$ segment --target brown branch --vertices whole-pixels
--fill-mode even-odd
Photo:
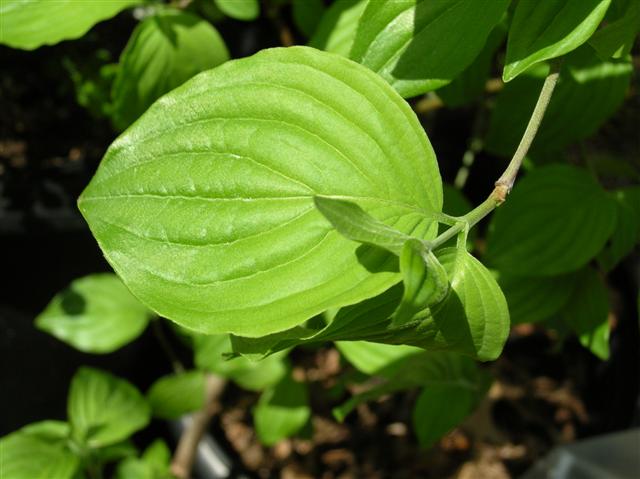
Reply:
[[[212,417],[218,412],[219,408],[218,400],[226,384],[225,378],[208,373],[205,377],[205,400],[202,408],[190,416],[189,421],[179,440],[178,444],[171,463],[171,473],[178,479],[189,479],[196,456],[198,445],[206,430]]]

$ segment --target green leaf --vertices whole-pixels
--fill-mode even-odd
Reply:
[[[515,186],[507,202],[497,210],[492,219],[487,240],[486,262],[508,276],[551,276],[575,271],[594,258],[603,247],[613,231],[615,224],[615,204],[586,170],[567,165],[552,165],[533,170]]]
[[[170,479],[174,477],[170,472],[170,468],[171,453],[165,442],[161,439],[157,439],[144,451],[141,458],[129,457],[120,462],[117,467],[115,479]]]
[[[260,5],[258,0],[214,0],[216,6],[225,14],[233,19],[245,21],[251,21],[257,19],[260,13]]]
[[[296,26],[302,33],[308,37],[311,37],[315,31],[321,19],[325,9],[324,4],[322,0],[293,0],[292,7],[293,15],[293,19]]]
[[[0,6],[0,43],[15,48],[32,50],[42,45],[53,45],[63,40],[79,38],[85,34],[92,26],[101,21],[112,17],[122,10],[142,2],[142,0],[105,0],[89,2],[79,2],[75,0],[3,0]]]
[[[535,323],[544,321],[550,318],[560,311],[567,302],[574,291],[576,282],[578,276],[574,272],[560,276],[544,277],[512,276],[500,274],[498,282],[504,293],[508,304],[512,324]]]
[[[79,465],[79,459],[62,444],[55,443],[20,430],[0,439],[0,471],[2,479],[72,479],[75,475]]]
[[[471,413],[478,401],[478,391],[464,387],[445,385],[433,385],[423,389],[419,396],[413,409],[412,418],[413,427],[421,447],[430,447],[439,439],[453,429],[466,417]]]
[[[451,0],[447,2],[436,2],[427,0],[370,1],[360,20],[350,57],[370,68],[384,78],[404,97],[412,97],[443,86],[450,82],[472,63],[483,47],[492,29],[500,20],[509,2],[505,0]]]
[[[359,20],[367,4],[368,0],[336,0],[324,13],[312,37],[309,42],[309,46],[348,57],[352,47],[355,38]]]
[[[567,56],[564,62],[559,81],[532,146],[531,153],[534,156],[547,152],[551,160],[559,157],[554,152],[591,135],[616,111],[623,101],[630,82],[632,67],[629,61],[614,61],[604,62],[598,59],[592,48],[586,45]],[[496,106],[491,116],[485,147],[491,153],[510,157],[515,150],[523,134],[545,78],[549,70],[548,65],[538,64],[514,81],[506,85],[497,98]]]
[[[150,410],[144,398],[133,385],[106,372],[91,368],[81,367],[75,375],[71,383],[68,401],[68,415],[72,431],[72,437],[78,442],[87,444],[91,447],[100,447],[116,443],[128,437],[135,432],[145,427],[150,420]]]
[[[447,273],[432,251],[425,251],[423,244],[416,240],[410,240],[405,243],[400,256],[400,270],[403,276],[404,291],[401,301],[392,318],[392,326],[401,326],[408,322],[423,309],[432,308],[445,299],[450,289]]]
[[[525,0],[517,4],[509,31],[503,79],[507,82],[512,80],[531,66],[539,62],[561,56],[572,51],[587,41],[604,17],[611,0],[572,0],[541,2]]]
[[[165,442],[161,439],[157,439],[146,448],[142,455],[143,461],[158,470],[163,470],[168,471],[171,459],[171,451]]]
[[[507,30],[506,22],[504,19],[497,24],[491,32],[483,48],[472,63],[450,83],[439,89],[437,94],[447,106],[455,108],[470,104],[482,97],[484,92],[486,83],[490,76],[494,57],[496,52],[503,42],[506,36]]]
[[[382,376],[383,380],[377,379],[370,382],[370,387],[361,393],[357,394],[341,405],[333,409],[334,416],[341,421],[359,404],[376,399],[395,392],[419,387],[447,387],[471,391],[475,396],[477,401],[484,395],[490,383],[490,379],[485,372],[480,370],[471,358],[454,353],[446,352],[423,352],[419,354],[410,354],[399,356],[396,361],[388,363],[386,367],[376,371],[377,375]]]
[[[615,267],[623,258],[629,254],[640,241],[640,187],[630,187],[618,190],[612,193],[616,206],[617,211],[615,228],[609,242],[605,248],[598,256],[598,261],[605,270],[609,271]]]
[[[187,328],[210,334],[228,332],[254,337],[288,329],[324,311],[375,296],[401,280],[389,253],[344,239],[314,207],[314,195],[339,197],[356,203],[375,218],[404,233],[427,239],[434,238],[438,225],[430,219],[442,206],[442,188],[436,159],[426,136],[410,106],[374,73],[352,61],[306,47],[267,49],[249,58],[233,61],[198,76],[158,101],[110,147],[97,172],[78,203],[107,259],[134,294],[153,310]]]
[[[593,34],[588,43],[594,48],[600,57],[604,59],[613,58],[625,58],[630,52],[637,34],[640,30],[640,3],[636,0],[613,0],[611,7],[607,13],[605,25]],[[616,10],[615,16],[609,14]]]
[[[119,67],[112,91],[113,98],[112,119],[117,128],[124,129],[139,117],[159,97],[182,84],[198,73],[216,66],[228,60],[229,54],[222,38],[215,28],[207,22],[192,14],[166,9],[144,20],[136,27],[121,56]]]
[[[336,345],[342,355],[357,369],[365,374],[374,375],[407,356],[422,353],[422,349],[411,346],[397,345],[374,343],[363,341],[337,341]]]
[[[607,289],[603,281],[597,272],[591,268],[585,268],[581,273],[576,287],[572,296],[560,313],[560,317],[578,336],[581,343],[600,359],[605,360],[609,358],[609,330],[608,317],[610,308]]]
[[[50,444],[65,442],[70,435],[70,427],[68,423],[62,421],[52,420],[45,420],[29,424],[20,429],[20,433],[29,435],[49,443]]]
[[[316,196],[314,202],[316,207],[340,234],[351,240],[384,248],[396,255],[400,255],[404,245],[410,237],[372,217],[354,203],[336,198]]]
[[[183,415],[199,409],[203,406],[205,398],[205,380],[204,373],[200,371],[189,371],[182,373],[169,375],[162,377],[154,382],[147,393],[147,399],[154,416],[165,419],[176,419]]]
[[[290,374],[287,374],[274,386],[266,390],[261,396],[258,403],[253,412],[255,430],[261,442],[266,445],[272,445],[281,440],[295,434],[303,428],[310,418],[311,412],[308,402],[307,386],[292,379]]]
[[[381,343],[414,345],[429,350],[445,350],[462,352],[484,361],[495,359],[501,352],[509,330],[509,315],[505,298],[492,275],[479,261],[462,249],[446,248],[436,252],[436,256],[446,271],[451,287],[448,299],[432,308],[424,309],[407,324],[398,328],[392,326],[391,318],[402,297],[403,288],[400,284],[378,296],[355,305],[343,308],[324,326],[315,328],[308,324],[283,332],[259,338],[232,337],[234,352],[251,355],[267,355],[299,344],[346,340],[363,340]]]
[[[119,278],[113,274],[94,274],[73,281],[69,287],[55,296],[35,321],[37,327],[81,351],[93,353],[108,353],[114,351],[138,337],[146,327],[152,313],[133,296]]]
[[[226,358],[232,351],[229,335],[217,335],[211,336],[197,335],[194,342],[195,354],[195,362],[198,368],[204,369],[215,373],[232,380],[245,389],[260,391],[277,383],[286,373],[287,367],[283,354],[274,355],[259,361],[252,361],[244,357]]]

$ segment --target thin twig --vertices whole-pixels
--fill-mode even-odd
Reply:
[[[552,62],[551,69],[543,85],[533,112],[519,145],[507,168],[496,182],[494,189],[486,200],[471,211],[460,217],[459,221],[429,243],[430,248],[434,249],[453,237],[467,227],[471,228],[505,201],[513,186],[517,174],[538,130],[551,97],[557,83],[560,67],[560,59]]]
[[[187,426],[180,438],[171,463],[171,473],[178,479],[187,479],[191,476],[191,472],[196,456],[198,445],[208,426],[211,419],[219,409],[218,399],[224,389],[226,382],[225,378],[211,374],[207,374],[205,378],[205,399],[203,407],[198,411],[191,415]]]

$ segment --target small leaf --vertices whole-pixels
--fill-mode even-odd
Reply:
[[[55,296],[35,321],[37,327],[83,352],[98,353],[108,353],[118,349],[138,337],[146,327],[152,313],[133,296],[119,278],[113,274],[95,274],[74,280],[68,288]]]
[[[640,241],[640,187],[629,187],[612,192],[612,195],[616,203],[616,224],[610,242],[598,256],[598,261],[607,272],[613,269],[623,258],[629,254]]]
[[[253,412],[255,429],[261,442],[266,445],[272,445],[279,441],[295,434],[302,429],[312,415],[308,402],[308,394],[305,384],[294,381],[288,373],[274,386],[268,389],[262,394],[256,407]]]
[[[351,240],[384,248],[399,256],[405,243],[410,237],[373,218],[355,203],[335,198],[315,196],[314,201],[316,207],[341,235]]]
[[[205,398],[205,380],[204,373],[200,371],[189,371],[162,377],[153,383],[150,389],[147,393],[147,399],[154,416],[165,419],[176,419],[183,415],[199,409],[203,406]]]
[[[229,359],[225,357],[232,352],[230,340],[228,335],[215,335],[211,336],[197,335],[194,342],[195,354],[195,362],[198,367],[215,373],[232,380],[245,389],[260,391],[275,384],[286,374],[287,366],[283,354],[274,355],[259,361],[252,361],[243,357]]]
[[[567,165],[554,165],[533,170],[523,179],[517,183],[507,202],[497,210],[492,219],[487,240],[486,262],[508,276],[551,276],[575,271],[583,266],[598,254],[613,231],[615,224],[615,204],[599,185],[585,170]]]
[[[142,460],[154,468],[158,471],[168,471],[171,459],[171,451],[165,442],[161,439],[156,439],[153,443],[146,448],[142,455]]]
[[[545,2],[521,1],[517,4],[509,31],[505,64],[503,78],[505,82],[509,82],[532,65],[542,61],[558,57],[570,52],[586,42],[595,31],[599,23],[604,17],[611,0],[565,0],[560,2],[556,1]]]
[[[431,447],[435,442],[454,428],[471,413],[478,401],[478,392],[464,387],[445,385],[432,385],[424,388],[419,396],[413,409],[412,418],[413,427],[421,447]]]
[[[365,374],[374,375],[407,356],[422,353],[422,349],[411,346],[397,345],[374,343],[363,341],[337,341],[336,345],[342,355],[357,369]]]
[[[244,21],[251,21],[257,19],[260,13],[260,5],[258,0],[214,0],[217,7],[226,15],[234,19]]]
[[[78,203],[108,261],[134,294],[155,311],[189,329],[209,334],[232,333],[255,337],[289,329],[322,312],[378,295],[400,280],[391,254],[344,239],[314,207],[315,195],[338,197],[354,202],[377,219],[404,233],[424,239],[434,238],[438,226],[431,218],[441,210],[442,199],[441,181],[433,150],[412,109],[380,77],[353,61],[307,47],[266,49],[251,57],[233,61],[199,75],[161,99],[111,145],[96,174]]]
[[[541,322],[550,318],[562,309],[574,291],[578,276],[574,272],[560,276],[544,277],[512,276],[500,274],[498,282],[507,300],[512,325]]]
[[[557,151],[577,141],[590,136],[617,110],[622,103],[630,83],[632,65],[628,60],[603,62],[596,56],[591,47],[586,45],[566,56],[559,81],[531,148],[531,156],[536,157],[546,153],[551,160],[557,161]],[[510,157],[514,152],[523,134],[545,78],[549,70],[549,66],[541,63],[535,66],[506,86],[497,98],[496,105],[491,117],[485,146],[488,151],[495,154]]]
[[[112,17],[122,10],[141,3],[143,0],[105,0],[81,3],[76,0],[32,0],[28,1],[20,0],[3,0],[0,6],[1,29],[0,38],[0,43],[16,48],[32,50],[42,45],[53,45],[63,40],[79,38],[85,34],[92,26],[101,21]]]
[[[192,14],[166,9],[143,20],[135,29],[122,54],[112,93],[113,97],[112,117],[117,128],[124,129],[134,121],[159,97],[180,85],[198,73],[216,66],[228,60],[229,56],[225,43],[215,28],[207,22]]]
[[[34,434],[24,433],[22,429],[0,439],[0,474],[3,479],[70,479],[74,478],[79,466],[79,459],[62,444],[51,442]]]
[[[610,308],[607,288],[596,271],[591,268],[585,268],[581,273],[576,287],[572,296],[560,313],[560,317],[578,336],[581,343],[600,359],[605,360],[609,358],[609,330],[608,317]]]
[[[337,0],[325,11],[315,32],[309,42],[309,46],[348,57],[352,47],[353,42],[355,38],[359,20],[367,4],[368,0]]]
[[[322,17],[325,7],[322,0],[293,0],[292,5],[293,19],[296,26],[302,33],[308,37],[311,37],[314,33]]]
[[[595,32],[589,40],[589,44],[593,47],[602,59],[615,58],[624,58],[630,53],[636,36],[640,30],[640,3],[636,0],[613,0],[610,8],[605,19],[607,23],[601,28]],[[617,10],[616,15],[609,15],[615,10]]]
[[[116,443],[125,439],[148,424],[150,417],[150,410],[144,398],[133,385],[106,372],[91,368],[81,367],[72,379],[68,400],[68,415],[72,431],[72,437],[80,443],[87,444],[91,447],[100,447]]]
[[[450,82],[472,63],[483,47],[492,29],[500,20],[509,2],[505,0],[451,0],[447,2],[436,2],[427,0],[370,1],[360,19],[350,57],[370,68],[384,78],[405,98],[412,97],[443,86]]]
[[[433,307],[445,299],[449,291],[449,282],[446,271],[432,252],[424,250],[424,245],[416,240],[410,240],[405,243],[400,256],[400,270],[403,276],[404,291],[401,301],[392,318],[392,326],[400,326],[408,322],[417,314],[424,309]]]

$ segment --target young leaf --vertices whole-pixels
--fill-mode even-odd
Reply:
[[[392,364],[397,362],[410,355],[423,353],[422,349],[411,346],[384,344],[367,342],[368,341],[337,341],[336,346],[340,352],[347,360],[351,364],[357,369],[365,374],[374,375],[387,368]]]
[[[622,259],[633,250],[633,249],[640,241],[640,187],[629,187],[615,191],[612,195],[616,204],[616,225],[609,243],[605,248],[598,256],[598,261],[606,271],[613,269],[618,263]]]
[[[311,415],[311,411],[308,402],[308,393],[305,385],[292,379],[290,374],[286,374],[275,386],[268,389],[262,394],[256,407],[253,412],[255,429],[261,442],[266,445],[272,445],[281,440],[297,433],[308,421]]]
[[[260,5],[258,0],[214,0],[217,7],[226,15],[234,19],[244,21],[252,21],[258,18],[260,11]]]
[[[316,196],[314,202],[316,207],[341,235],[351,240],[376,246],[383,248],[399,256],[405,244],[410,237],[394,229],[370,216],[355,203],[336,198]]]
[[[140,3],[144,0],[105,0],[81,3],[76,0],[32,0],[28,1],[20,0],[3,0],[0,4],[0,43],[15,48],[32,50],[42,45],[53,45],[63,40],[79,38],[85,34],[92,26],[101,21],[112,17],[122,10]]]
[[[585,170],[567,165],[552,165],[534,170],[517,184],[505,205],[497,210],[492,219],[487,240],[486,262],[506,275],[533,276],[552,276],[577,270],[597,255],[613,231],[615,224],[615,203]]]
[[[157,439],[144,451],[141,458],[129,457],[120,462],[116,470],[115,479],[169,479],[174,477],[169,470],[171,455],[169,448],[163,440]]]
[[[362,66],[341,57],[306,47],[267,49],[251,57],[230,62],[197,76],[156,103],[126,132],[111,145],[94,178],[79,200],[79,206],[107,259],[134,294],[157,312],[185,327],[210,334],[228,332],[254,337],[288,329],[322,312],[377,295],[401,279],[388,253],[347,240],[314,208],[313,196],[338,196],[355,203],[391,227],[423,239],[434,238],[438,225],[429,218],[442,207],[442,187],[435,155],[413,111],[381,78]]]
[[[293,19],[296,26],[302,33],[308,37],[311,37],[315,31],[320,21],[325,9],[323,0],[293,0],[292,5]]]
[[[588,40],[604,17],[611,0],[572,0],[541,2],[525,0],[517,3],[508,37],[506,57],[503,78],[507,83],[531,66],[539,62],[561,56],[577,48]]]
[[[348,57],[352,47],[353,42],[355,38],[359,20],[367,4],[368,0],[336,0],[324,13],[312,37],[309,42],[309,46]]]
[[[449,281],[445,269],[431,251],[425,251],[423,244],[416,240],[410,240],[405,243],[400,256],[400,270],[403,276],[404,291],[401,301],[392,318],[391,326],[398,327],[408,322],[419,312],[424,309],[433,307],[445,299],[449,291]]]
[[[58,444],[19,430],[0,439],[0,474],[3,479],[70,479],[74,478],[79,466],[79,459],[63,444]]]
[[[210,371],[232,380],[245,389],[260,391],[275,384],[286,374],[287,367],[283,354],[270,356],[259,361],[252,361],[243,357],[229,359],[224,357],[232,352],[229,335],[215,335],[211,336],[197,335],[194,342],[195,354],[195,362],[198,368]]]
[[[552,159],[558,156],[555,152],[577,141],[591,135],[616,111],[623,101],[630,82],[632,67],[629,61],[612,61],[604,62],[598,59],[590,46],[586,45],[568,55],[565,59],[558,84],[532,146],[531,153],[534,157],[547,152]],[[548,65],[538,64],[507,85],[497,98],[496,106],[491,116],[485,147],[489,152],[504,156],[511,156],[515,150],[526,127],[528,120],[548,71]]]
[[[125,439],[138,430],[146,426],[150,418],[150,410],[144,398],[136,388],[128,382],[103,371],[85,367],[81,367],[72,379],[68,400],[68,417],[71,425],[72,437],[77,441],[95,448],[113,444]]]
[[[600,359],[605,360],[609,358],[609,330],[608,317],[610,308],[607,288],[596,271],[591,268],[586,268],[581,273],[576,287],[572,296],[560,313],[560,317],[578,336],[581,343]]]
[[[613,0],[605,18],[606,24],[592,35],[588,43],[593,47],[602,59],[615,58],[625,58],[630,52],[637,34],[640,30],[640,3],[636,0]],[[609,15],[614,11],[616,15]]]
[[[205,380],[204,373],[200,371],[190,371],[182,373],[162,377],[153,383],[150,389],[147,393],[147,399],[154,416],[165,419],[176,419],[183,415],[199,409],[203,406],[205,398]]]
[[[454,428],[471,413],[478,401],[478,394],[476,390],[458,386],[444,385],[432,385],[424,388],[418,398],[414,407],[412,415],[413,428],[420,444],[423,447],[431,447],[435,442]]]
[[[222,38],[212,25],[196,16],[191,14],[167,9],[145,19],[135,29],[122,54],[112,93],[113,97],[112,118],[117,128],[124,129],[141,115],[158,98],[200,72],[214,67],[228,60],[229,54]]]
[[[500,273],[498,282],[505,295],[508,305],[512,325],[526,323],[535,323],[545,321],[559,312],[568,301],[574,290],[578,276],[574,272],[559,276],[545,277],[511,276]]]
[[[405,98],[412,97],[443,86],[450,82],[470,64],[482,49],[492,29],[500,20],[509,2],[505,0],[451,0],[447,2],[436,2],[429,0],[370,1],[360,20],[350,57],[370,68],[384,78]]]
[[[146,448],[142,455],[142,459],[144,462],[160,471],[167,471],[169,467],[171,459],[171,451],[165,442],[161,439],[157,439]]]
[[[35,321],[37,327],[83,352],[96,353],[109,353],[132,341],[141,334],[147,325],[152,313],[133,296],[119,278],[113,274],[94,274],[73,281],[69,287],[55,296]]]

